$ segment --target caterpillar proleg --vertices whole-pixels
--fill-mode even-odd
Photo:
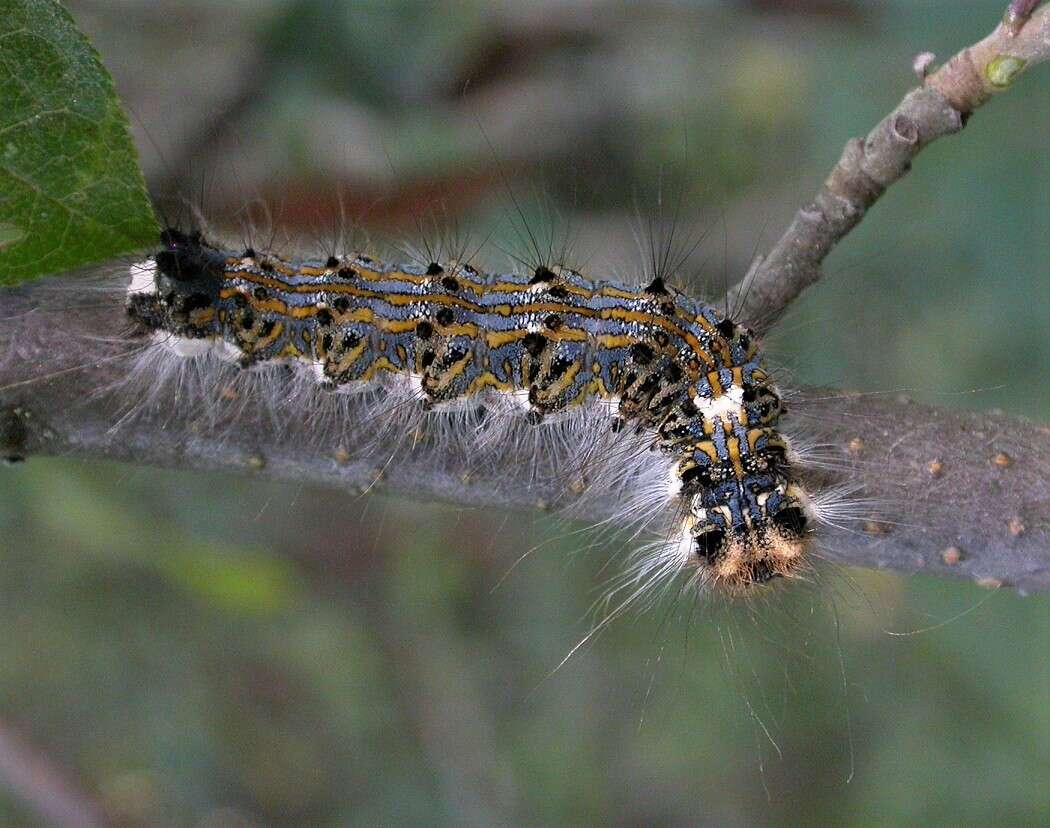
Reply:
[[[403,264],[387,263],[358,252],[313,259],[287,259],[268,251],[222,249],[199,233],[167,228],[154,255],[132,266],[126,301],[128,316],[174,359],[229,361],[245,372],[280,364],[290,369],[283,381],[310,384],[335,395],[374,390],[383,398],[369,425],[374,436],[346,434],[350,444],[381,434],[392,411],[403,406],[434,416],[475,418],[468,440],[499,445],[493,435],[520,428],[556,431],[577,416],[606,433],[605,452],[645,452],[645,475],[606,462],[602,474],[624,474],[624,515],[666,516],[665,540],[638,569],[666,576],[693,569],[702,581],[737,595],[777,578],[798,576],[804,569],[817,509],[799,478],[788,440],[777,429],[784,405],[749,330],[655,276],[645,286],[589,278],[569,268],[539,265],[532,272],[491,273],[458,259]]]

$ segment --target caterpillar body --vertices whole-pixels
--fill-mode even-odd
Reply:
[[[333,393],[352,393],[378,381],[402,385],[421,409],[438,413],[476,404],[541,428],[586,407],[599,409],[612,433],[638,436],[667,461],[659,496],[675,515],[656,562],[663,573],[696,569],[700,579],[734,593],[802,571],[817,512],[798,476],[787,439],[776,429],[784,406],[750,332],[703,302],[691,298],[655,276],[646,286],[591,280],[568,268],[540,266],[528,273],[486,273],[461,260],[391,265],[361,254],[295,261],[248,248],[238,253],[211,245],[201,235],[170,228],[162,232],[160,250],[134,267],[126,301],[129,316],[180,357],[215,356],[248,370],[277,363],[292,365]]]

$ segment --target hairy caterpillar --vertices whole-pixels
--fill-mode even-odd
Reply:
[[[520,420],[540,430],[583,411],[589,421],[596,413],[607,432],[631,435],[658,457],[662,480],[634,499],[633,509],[647,513],[656,508],[673,513],[666,539],[640,567],[650,577],[695,569],[699,579],[736,594],[778,577],[797,577],[804,565],[817,508],[798,478],[789,443],[776,429],[784,407],[749,330],[670,286],[658,275],[642,288],[615,281],[591,281],[574,270],[540,265],[531,273],[488,274],[459,259],[393,266],[361,254],[295,261],[249,248],[239,253],[212,246],[201,235],[168,228],[162,234],[160,251],[132,268],[127,313],[169,352],[184,358],[218,358],[246,370],[283,363],[327,391],[349,393],[380,386],[389,412],[395,399],[440,415],[479,407],[488,432]]]

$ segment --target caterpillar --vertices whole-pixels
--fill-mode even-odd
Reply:
[[[644,446],[659,458],[659,478],[647,493],[629,493],[624,508],[648,512],[657,505],[671,515],[666,539],[641,566],[639,574],[666,575],[692,570],[698,580],[734,595],[804,571],[818,509],[799,477],[790,443],[777,428],[785,407],[750,331],[710,305],[687,296],[657,275],[641,287],[614,280],[593,280],[567,267],[540,265],[530,272],[487,273],[461,258],[402,264],[386,263],[362,253],[296,260],[249,248],[237,252],[211,244],[202,234],[169,227],[161,233],[159,250],[133,266],[125,303],[128,316],[166,352],[184,359],[218,359],[249,372],[280,364],[328,393],[350,395],[379,386],[386,394],[439,417],[472,407],[490,422],[511,422],[542,430],[585,412],[586,420],[597,418],[611,439]],[[371,415],[381,419],[389,404]]]

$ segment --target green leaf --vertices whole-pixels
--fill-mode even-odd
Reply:
[[[148,246],[155,240],[157,228],[125,117],[114,90],[112,80],[92,46],[63,8],[52,0],[0,0],[0,284],[11,284],[97,262]]]

